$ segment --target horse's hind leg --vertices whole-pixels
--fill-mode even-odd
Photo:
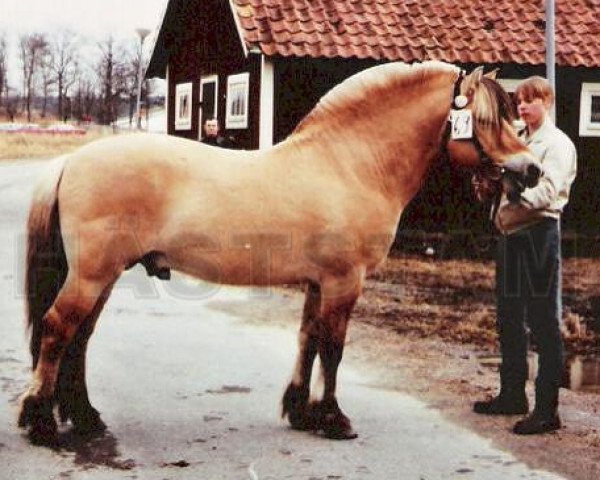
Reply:
[[[111,284],[104,291],[96,303],[91,313],[82,323],[64,353],[60,363],[55,391],[55,400],[58,405],[60,420],[65,423],[70,418],[76,431],[81,434],[85,434],[103,431],[106,427],[98,412],[91,404],[89,400],[86,383],[86,354],[89,339],[93,332],[98,317],[112,290]]]
[[[57,425],[53,413],[55,387],[61,359],[67,348],[72,341],[83,322],[92,315],[93,311],[109,282],[88,281],[70,274],[54,302],[42,319],[42,333],[39,348],[39,356],[34,370],[32,383],[29,389],[22,398],[21,409],[19,417],[19,427],[29,427],[29,434],[32,442],[42,444],[52,444],[56,442]]]
[[[315,427],[309,420],[307,408],[310,394],[310,387],[313,364],[317,353],[318,323],[317,317],[319,313],[321,298],[320,285],[313,283],[308,283],[301,326],[298,338],[298,352],[293,377],[287,388],[282,400],[282,416],[287,416],[292,428],[300,430],[309,430]]]
[[[322,430],[326,437],[334,439],[352,439],[357,437],[348,418],[339,407],[336,396],[337,373],[343,354],[348,322],[351,313],[362,287],[362,279],[349,279],[344,280],[335,279],[322,285],[323,291],[321,314],[321,326],[318,344],[318,350],[321,366],[321,375],[323,379],[323,394],[322,399],[311,404],[310,413],[317,430]]]

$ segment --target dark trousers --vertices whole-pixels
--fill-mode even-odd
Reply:
[[[525,326],[528,325],[538,352],[538,374],[536,380],[536,405],[545,396],[552,397],[556,396],[561,383],[563,370],[563,347],[560,328],[562,306],[561,297],[560,227],[558,220],[546,219],[535,225],[510,235],[501,236],[498,245],[496,271],[497,305],[497,322],[502,358],[502,364],[500,369],[502,388],[507,391],[523,391],[528,372],[527,359],[527,349],[528,345]]]

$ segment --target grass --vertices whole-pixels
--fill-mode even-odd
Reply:
[[[91,130],[83,135],[37,134],[25,133],[0,133],[0,161],[26,159],[49,159],[72,151],[83,145],[95,140],[113,134],[103,130]]]

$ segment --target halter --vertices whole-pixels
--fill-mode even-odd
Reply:
[[[452,136],[452,130],[453,126],[452,119],[453,112],[459,112],[464,111],[465,107],[469,104],[469,99],[460,93],[460,88],[465,76],[465,71],[461,69],[458,77],[454,83],[451,108],[451,112],[447,122],[443,144],[443,150],[447,157],[447,145]],[[479,156],[480,162],[483,165],[493,165],[493,161],[491,159],[485,152],[473,128],[471,137],[459,138],[452,138],[453,140],[458,141],[467,140],[472,142]]]
[[[451,107],[451,111],[447,121],[442,144],[442,155],[449,159],[448,143],[452,136],[453,123],[452,118],[454,112],[464,111],[465,107],[469,104],[469,99],[465,96],[461,94],[460,88],[465,76],[465,71],[461,69],[458,77],[454,83]],[[491,171],[491,175],[486,175],[489,177],[493,175],[493,179],[497,181],[501,179],[506,173],[506,169],[495,164],[489,156],[484,150],[475,132],[474,126],[472,124],[472,134],[468,137],[451,139],[455,141],[470,141],[475,148],[478,154],[480,162],[479,170],[486,170]],[[500,189],[493,200],[491,215],[492,221],[494,221],[498,210],[501,198],[502,190]],[[471,116],[472,123],[474,123],[473,117]]]

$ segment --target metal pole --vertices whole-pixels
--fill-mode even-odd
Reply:
[[[545,0],[545,31],[546,53],[546,76],[549,83],[555,93],[555,98],[557,93],[556,91],[555,50],[555,0]],[[552,120],[556,122],[556,101],[552,106],[550,113]]]
[[[136,31],[140,39],[140,45],[138,62],[138,76],[136,111],[137,125],[137,129],[141,131],[141,95],[142,79],[143,51],[143,44],[146,37],[150,32],[150,30],[142,28],[138,28]]]

